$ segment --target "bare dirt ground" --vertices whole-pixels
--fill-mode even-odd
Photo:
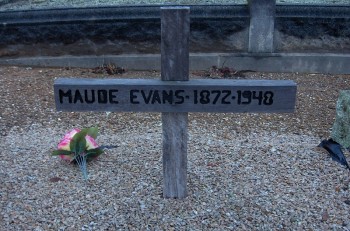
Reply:
[[[350,175],[344,167],[332,161],[324,150],[316,147],[322,139],[329,138],[331,128],[335,118],[335,107],[339,91],[350,87],[350,75],[343,75],[248,72],[235,76],[233,71],[228,73],[226,78],[265,79],[285,79],[294,80],[298,87],[296,109],[294,114],[261,114],[189,113],[188,196],[185,200],[167,200],[162,198],[161,124],[160,113],[99,113],[57,112],[54,105],[53,86],[54,79],[58,77],[113,78],[160,78],[160,73],[156,71],[139,72],[129,71],[119,75],[96,74],[94,69],[41,68],[0,66],[0,186],[0,230],[332,230],[350,230]],[[117,145],[118,148],[109,150],[96,161],[88,165],[90,180],[84,182],[78,169],[50,155],[64,133],[75,127],[87,127],[97,125],[101,132],[97,140],[100,145]],[[191,78],[222,78],[221,73],[209,69],[191,72]]]

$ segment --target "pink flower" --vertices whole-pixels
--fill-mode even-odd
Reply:
[[[86,151],[87,150],[98,148],[98,146],[95,140],[91,136],[87,135],[86,134],[85,138],[87,146],[87,147]]]
[[[75,134],[76,134],[81,131],[79,130],[81,129],[73,129],[73,130],[67,133],[63,138],[58,145],[58,150],[62,150],[71,151],[70,148],[70,144]],[[88,150],[98,148],[98,146],[94,138],[88,135],[85,136],[86,144],[86,150]],[[70,154],[72,155],[59,155],[60,158],[64,160],[73,161],[74,157],[74,153]]]
[[[76,133],[80,132],[80,130],[78,129],[73,129],[72,131],[68,132],[60,142],[58,145],[58,150],[65,150],[70,151],[70,143],[72,139]]]
[[[91,160],[96,158],[103,153],[103,149],[99,148],[94,138],[98,133],[98,127],[93,127],[89,128],[85,128],[81,130],[79,129],[74,129],[67,133],[59,143],[57,150],[52,151],[53,157],[58,155],[61,159],[66,160],[72,163],[76,163],[79,167],[83,174],[84,179],[86,180],[88,179],[87,166],[87,161]]]
[[[67,133],[63,138],[58,145],[58,150],[63,150],[70,151],[70,143],[75,134],[76,134],[81,131],[79,130],[81,129],[73,129],[73,130]],[[71,161],[74,159],[74,154],[70,154],[72,155],[59,155],[61,159]]]

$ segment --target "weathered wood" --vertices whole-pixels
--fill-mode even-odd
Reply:
[[[190,24],[190,17],[189,19],[190,7],[162,7],[161,10],[161,79],[165,81],[172,81],[176,80],[181,81],[187,81],[189,78],[189,46]]]
[[[188,119],[188,113],[185,111],[179,111],[175,113],[162,113],[163,143],[163,197],[168,198],[185,198],[187,195],[187,161]],[[190,11],[190,7],[161,7],[161,81],[189,81],[189,48],[190,20],[189,15]]]
[[[274,29],[276,0],[248,0],[249,7],[250,11],[250,21],[249,36],[248,51],[256,53],[264,52],[268,52],[270,53],[274,51]]]
[[[56,109],[62,111],[119,111],[162,112],[163,136],[163,197],[168,198],[184,198],[187,194],[187,155],[188,125],[188,112],[294,112],[297,85],[293,82],[285,80],[278,81],[258,80],[189,80],[189,54],[188,50],[189,30],[189,7],[165,7],[161,9],[162,40],[161,51],[162,55],[161,74],[161,80],[111,79],[76,79],[60,78],[55,81],[54,86]]]
[[[163,198],[183,198],[187,196],[187,158],[188,124],[188,113],[162,113],[163,142]]]
[[[159,112],[243,112],[294,112],[296,94],[296,85],[293,81],[285,80],[209,80],[204,79],[185,81],[171,81],[132,79],[74,79],[62,78],[55,81],[54,86],[56,106],[57,110],[62,111],[106,111]]]

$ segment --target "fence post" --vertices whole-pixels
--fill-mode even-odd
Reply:
[[[274,29],[276,6],[276,0],[248,0],[250,15],[249,41],[248,48],[248,52],[257,53],[261,52],[266,53],[270,53],[274,52]]]

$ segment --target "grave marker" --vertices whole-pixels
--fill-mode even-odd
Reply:
[[[60,111],[93,111],[162,112],[163,140],[163,197],[168,198],[184,198],[187,194],[187,166],[188,112],[294,112],[297,85],[293,81],[279,80],[189,80],[189,54],[188,50],[189,32],[189,7],[162,7],[161,11],[162,43],[161,47],[162,57],[162,63],[161,80],[127,79],[82,79],[60,78],[55,81],[54,86],[56,108]]]

